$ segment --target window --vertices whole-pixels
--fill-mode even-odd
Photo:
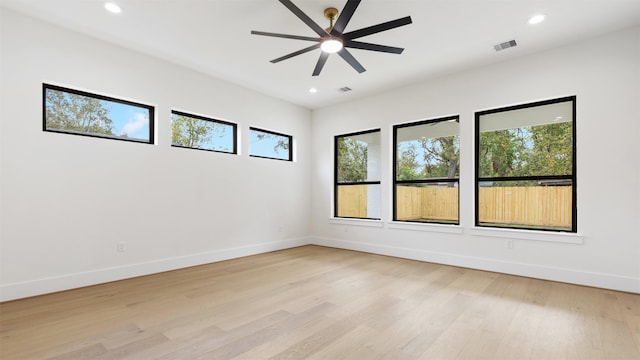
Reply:
[[[380,146],[380,129],[337,136],[335,138],[335,190],[334,213],[336,217],[375,219],[380,219],[381,215],[380,201],[381,197]]]
[[[292,161],[293,157],[292,146],[292,138],[291,136],[274,132],[250,127],[250,156],[255,157],[275,159],[279,160]]]
[[[480,226],[573,232],[577,232],[576,217],[575,119],[576,97],[558,99],[476,113],[476,225]]]
[[[43,130],[49,132],[55,132],[104,138],[147,143],[153,144],[153,130],[154,108],[150,106],[104,96],[47,84],[43,84]]]
[[[176,111],[172,111],[172,146],[177,147],[189,148],[237,154],[236,136],[237,126],[231,123]]]
[[[394,199],[393,220],[398,221],[453,224],[459,224],[459,116],[444,118],[394,126],[394,191],[393,195]]]

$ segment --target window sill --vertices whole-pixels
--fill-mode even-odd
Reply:
[[[459,234],[463,233],[463,228],[458,225],[435,224],[431,223],[404,222],[396,221],[391,221],[387,223],[389,228],[394,229],[406,230],[421,231],[431,232],[446,233],[454,233]]]
[[[382,228],[383,224],[381,220],[364,219],[344,218],[336,218],[334,217],[329,219],[329,223],[332,224],[349,225],[356,226],[373,227],[377,227]]]
[[[584,244],[584,235],[573,233],[566,233],[546,231],[525,230],[515,229],[483,228],[481,227],[473,227],[469,229],[469,233],[477,236],[506,238],[524,240],[542,241],[559,243],[580,244]]]

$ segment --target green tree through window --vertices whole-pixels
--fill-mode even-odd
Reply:
[[[484,132],[480,132],[480,158],[479,169],[481,177],[496,177],[554,175],[570,175],[572,171],[572,154],[573,148],[572,123],[567,122]]]
[[[109,118],[110,111],[105,104],[101,100],[76,94],[63,92],[56,90],[48,90],[46,93],[46,107],[47,127],[50,129],[69,130],[79,132],[84,132],[97,134],[116,135],[114,132],[113,120]]]
[[[337,139],[338,155],[337,163],[338,169],[338,182],[361,182],[367,180],[367,168],[368,148],[366,143],[350,137],[341,137]]]
[[[180,112],[176,111],[172,111],[172,146],[231,153],[237,153],[236,144],[236,124],[229,123],[200,116]]]

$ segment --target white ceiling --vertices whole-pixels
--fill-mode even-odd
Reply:
[[[640,0],[362,0],[345,31],[350,31],[407,16],[412,16],[413,24],[361,38],[361,41],[406,48],[401,56],[355,49],[349,50],[368,71],[359,74],[337,55],[331,55],[319,77],[311,76],[319,54],[317,50],[274,64],[268,61],[313,44],[305,41],[251,35],[250,30],[256,30],[315,37],[315,33],[277,0],[112,0],[124,10],[119,14],[111,14],[104,9],[102,0],[0,0],[5,7],[129,48],[313,109],[391,89],[403,85],[556,47],[582,39],[640,24]],[[331,5],[341,10],[347,0],[292,0],[296,5],[322,27],[329,27],[322,10]],[[519,43],[517,47],[498,52],[493,49],[493,45],[513,39]],[[527,20],[536,13],[546,14],[546,21],[537,25],[528,25]],[[346,86],[352,88],[350,92],[342,93],[337,90]],[[311,87],[318,88],[317,94],[308,93]]]

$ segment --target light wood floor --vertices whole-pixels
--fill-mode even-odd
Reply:
[[[598,289],[314,246],[292,249],[0,304],[0,359],[16,359],[395,359],[640,359],[640,295]]]

